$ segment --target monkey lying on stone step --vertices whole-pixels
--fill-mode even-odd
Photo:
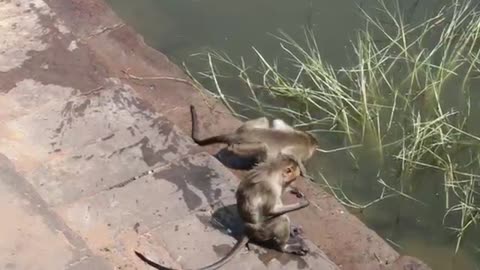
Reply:
[[[191,104],[192,130],[192,138],[198,145],[203,146],[218,143],[224,143],[228,145],[228,149],[238,156],[248,157],[249,156],[256,156],[259,162],[263,161],[271,157],[275,157],[280,153],[293,156],[299,164],[302,176],[312,178],[307,176],[303,162],[311,158],[318,146],[318,141],[314,136],[306,132],[295,129],[280,119],[273,120],[271,127],[267,118],[263,117],[247,121],[232,133],[219,135],[203,139],[198,138],[198,121],[195,107]]]
[[[303,241],[291,227],[289,218],[286,213],[299,210],[308,206],[309,202],[300,191],[292,190],[301,200],[297,203],[286,205],[282,203],[281,196],[288,188],[301,174],[299,165],[295,158],[288,155],[279,154],[274,158],[270,158],[259,164],[248,173],[238,186],[236,194],[237,207],[239,215],[244,223],[245,230],[241,238],[227,255],[213,264],[199,269],[202,270],[210,270],[217,269],[228,262],[250,241],[273,244],[274,247],[281,252],[304,256],[310,251]],[[173,270],[151,261],[139,252],[135,251],[135,253],[138,257],[151,266],[163,270]]]

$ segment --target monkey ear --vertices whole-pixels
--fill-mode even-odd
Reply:
[[[294,173],[294,169],[293,166],[289,165],[291,166],[288,166],[285,170],[285,172],[286,176],[290,177]]]

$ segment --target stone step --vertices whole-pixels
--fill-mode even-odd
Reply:
[[[206,153],[198,153],[173,162],[168,166],[155,168],[155,173],[141,178],[126,185],[105,191],[59,208],[57,212],[73,230],[86,239],[93,251],[109,251],[110,261],[119,261],[123,258],[132,256],[134,248],[140,250],[151,259],[170,266],[177,263],[188,269],[206,265],[219,259],[233,246],[236,240],[232,235],[239,232],[239,219],[234,209],[235,176],[218,161]],[[312,255],[300,258],[256,247],[254,251],[242,254],[233,260],[225,269],[337,269],[318,248],[311,245]],[[134,246],[136,239],[149,239],[150,247]],[[88,240],[93,236],[100,236],[95,231],[103,232],[103,241]]]
[[[50,269],[79,270],[97,269],[102,270],[112,269],[101,256],[95,256],[87,247],[84,241],[64,224],[61,218],[51,211],[45,203],[26,180],[16,172],[14,166],[5,156],[0,154],[0,211],[4,220],[0,225],[0,268],[6,270],[46,270]]]
[[[15,135],[0,137],[0,151],[12,159],[30,182],[50,205],[54,205],[71,202],[83,196],[89,196],[105,188],[128,180],[158,165],[164,165],[192,151],[193,145],[190,139],[180,135],[175,126],[160,115],[148,110],[122,85],[111,81],[110,86],[93,96],[81,96],[63,92],[56,87],[34,84],[19,86],[5,94],[0,94],[0,98],[8,101],[9,106],[5,106],[3,110],[22,111],[19,116],[11,115],[0,119],[9,134]],[[36,90],[50,98],[34,94]]]
[[[67,89],[40,84],[28,81],[18,84],[16,88],[0,96],[7,111],[12,113],[2,115],[2,125],[8,128],[7,136],[0,137],[0,152],[13,160],[22,177],[22,183],[28,185],[46,211],[83,243],[82,249],[90,255],[78,265],[79,258],[65,259],[63,265],[79,267],[96,263],[96,258],[105,258],[110,267],[125,269],[147,269],[148,267],[134,255],[133,250],[144,251],[154,259],[171,266],[195,267],[208,264],[222,257],[236,240],[230,235],[238,233],[240,221],[235,211],[234,191],[238,182],[232,173],[208,153],[199,153],[198,148],[169,121],[163,116],[148,109],[132,93],[128,87],[114,80],[107,80],[106,87],[96,94],[86,96]],[[301,258],[259,248],[236,257],[225,269],[336,269],[321,251],[312,245],[312,255]],[[41,232],[41,236],[57,241],[54,236]],[[63,269],[58,265],[52,265],[48,270]],[[148,170],[153,173],[144,175]]]

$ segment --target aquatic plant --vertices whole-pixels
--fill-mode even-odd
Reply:
[[[263,115],[273,115],[289,118],[298,127],[315,131],[329,132],[342,139],[339,150],[348,151],[354,163],[361,148],[375,154],[379,162],[377,183],[381,190],[379,198],[367,204],[358,204],[349,199],[342,191],[325,182],[334,195],[349,207],[364,208],[391,196],[398,195],[408,199],[416,200],[412,194],[416,184],[415,174],[420,171],[432,171],[443,175],[443,192],[441,196],[445,204],[444,224],[457,233],[457,251],[465,232],[480,220],[479,186],[480,164],[480,126],[476,124],[475,117],[480,115],[480,109],[473,105],[480,97],[472,88],[480,86],[478,80],[480,73],[480,14],[471,2],[456,0],[418,23],[407,23],[398,6],[390,7],[380,0],[379,4],[381,13],[375,17],[363,11],[366,22],[365,27],[357,33],[348,52],[351,57],[350,65],[338,69],[326,62],[322,56],[314,34],[310,29],[305,31],[305,39],[301,44],[283,32],[277,36],[286,61],[270,61],[259,51],[254,49],[258,62],[257,66],[249,66],[244,59],[234,61],[224,54],[210,52],[206,56],[209,70],[199,74],[210,81],[211,90],[233,111],[238,107],[249,111],[236,111],[237,114],[257,112]],[[233,77],[247,92],[251,102],[245,103],[227,95],[221,86],[224,79]],[[382,172],[396,170],[395,178]]]

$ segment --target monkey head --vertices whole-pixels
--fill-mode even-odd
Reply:
[[[284,186],[287,186],[296,180],[301,174],[301,172],[300,167],[298,163],[293,157],[288,155],[280,154],[281,165],[282,169],[282,175],[281,173],[282,181]]]

